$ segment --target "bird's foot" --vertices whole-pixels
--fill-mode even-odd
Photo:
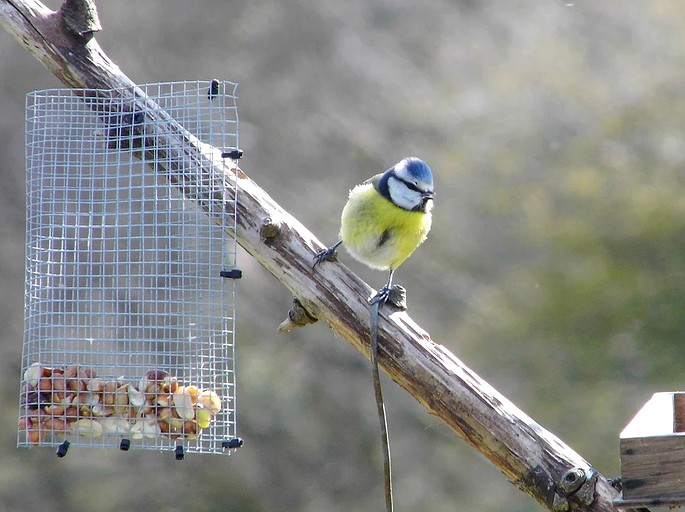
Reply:
[[[324,249],[320,251],[315,255],[313,261],[314,261],[312,269],[314,268],[320,263],[324,261],[337,261],[337,252],[334,246],[330,248]]]
[[[380,289],[372,296],[368,300],[371,305],[379,304],[379,308],[383,306],[388,299],[390,294],[390,288],[386,285]]]
[[[378,290],[375,295],[371,296],[368,300],[371,305],[378,303],[380,308],[387,302],[389,302],[398,309],[402,311],[407,310],[406,299],[406,289],[400,285],[394,285],[390,288],[385,286]]]

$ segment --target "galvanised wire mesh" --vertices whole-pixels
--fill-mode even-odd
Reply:
[[[140,111],[114,121],[102,115],[121,99],[117,91],[53,89],[28,93],[26,108],[27,211],[25,317],[18,446],[69,446],[137,448],[225,454],[226,442],[236,436],[234,352],[235,281],[219,276],[223,270],[235,268],[236,241],[227,234],[227,227],[235,232],[235,194],[225,194],[226,180],[200,178],[186,181],[183,192],[159,170],[170,167],[170,152],[160,151],[144,164],[125,141],[133,122],[150,123],[163,117]],[[224,148],[238,148],[236,85],[229,82],[184,81],[139,86],[151,100],[146,108],[162,109],[203,144]],[[204,206],[224,211],[204,212],[192,198],[201,195],[190,187],[203,187],[203,194],[234,198]],[[122,137],[119,144],[107,143],[112,132]],[[202,170],[185,169],[186,176]]]

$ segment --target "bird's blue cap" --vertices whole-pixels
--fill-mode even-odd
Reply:
[[[408,175],[418,182],[421,182],[431,188],[433,187],[433,176],[430,167],[422,160],[416,157],[407,157],[400,161],[396,166],[396,170],[401,167],[405,168]]]

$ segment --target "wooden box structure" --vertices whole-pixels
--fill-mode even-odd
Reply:
[[[615,504],[620,507],[644,505],[659,506],[677,506],[685,504],[685,392],[660,392],[653,395],[620,434],[620,457],[623,494],[622,499],[616,500]]]

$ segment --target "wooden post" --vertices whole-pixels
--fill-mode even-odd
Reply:
[[[619,503],[626,506],[647,505],[681,507],[685,502],[685,435],[683,435],[683,425],[685,394],[681,392],[661,392],[653,395],[620,434],[620,453],[623,495]]]

